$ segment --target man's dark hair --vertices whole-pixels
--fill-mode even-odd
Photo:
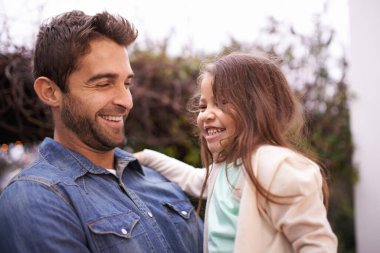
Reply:
[[[138,32],[130,22],[124,18],[118,15],[112,15],[107,12],[100,13],[93,16],[87,15],[83,12],[74,10],[54,17],[48,23],[41,25],[37,38],[34,54],[33,65],[33,69],[34,77],[37,78],[41,76],[45,76],[55,82],[63,92],[67,92],[67,79],[70,74],[77,69],[80,58],[89,52],[89,43],[95,39],[102,37],[110,39],[120,45],[127,47],[137,38]]]

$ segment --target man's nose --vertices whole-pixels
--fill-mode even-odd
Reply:
[[[113,103],[123,107],[129,110],[133,107],[133,100],[132,95],[130,91],[129,87],[123,84],[116,86],[119,88],[115,89],[115,95]]]

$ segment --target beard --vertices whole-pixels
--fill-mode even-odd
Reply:
[[[124,129],[120,130],[114,129],[106,129],[99,124],[96,120],[96,114],[93,119],[85,114],[85,109],[82,104],[78,103],[76,99],[69,95],[65,95],[62,101],[62,105],[61,118],[65,126],[71,130],[81,141],[90,147],[96,150],[103,151],[109,151],[115,148],[120,146],[125,143],[125,136]],[[117,109],[118,112],[122,111],[125,112],[125,109]],[[108,112],[116,110],[107,109]],[[97,115],[100,113],[98,111]]]

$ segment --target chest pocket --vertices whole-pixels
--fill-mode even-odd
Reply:
[[[191,216],[194,208],[193,207],[190,202],[183,200],[185,201],[169,202],[165,202],[164,205],[167,206],[167,210],[169,215],[172,219],[173,222],[182,222],[190,219]]]
[[[179,237],[178,240],[182,242],[183,248],[189,250],[186,252],[201,252],[202,248],[202,241],[203,235],[199,229],[198,231],[198,226],[196,218],[196,213],[193,206],[189,201],[185,200],[178,200],[180,201],[168,202],[163,203],[167,213],[171,221],[174,225],[176,230]]]
[[[92,233],[93,241],[96,246],[98,252],[151,252],[152,247],[148,237],[145,232],[142,224],[140,224],[140,217],[131,211],[129,212],[103,217],[89,223],[88,226]]]

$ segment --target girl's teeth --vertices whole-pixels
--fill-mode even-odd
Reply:
[[[225,130],[223,129],[208,129],[207,132],[208,135],[214,135],[223,131]]]

